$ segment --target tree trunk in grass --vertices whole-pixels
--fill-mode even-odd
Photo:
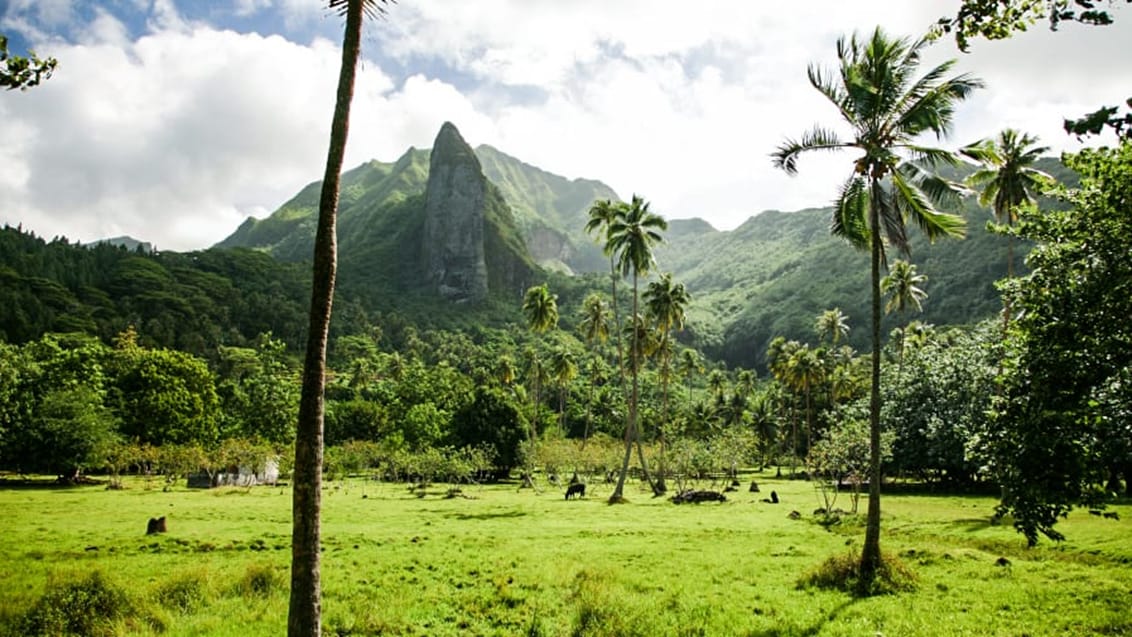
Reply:
[[[349,114],[359,53],[364,0],[349,0],[347,4],[341,67],[326,166],[321,193],[313,259],[311,306],[296,439],[293,485],[293,526],[290,600],[288,614],[288,637],[321,637],[320,542],[321,485],[323,453],[324,393],[326,374],[326,352],[336,272],[336,223],[340,177],[348,131]]]

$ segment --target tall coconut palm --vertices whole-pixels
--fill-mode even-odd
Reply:
[[[557,306],[557,296],[550,293],[548,285],[544,284],[530,287],[525,294],[522,309],[531,331],[537,334],[542,334],[557,326],[559,316]],[[531,351],[532,357],[529,369],[536,371],[531,377],[533,393],[531,438],[537,437],[538,421],[538,414],[541,401],[541,390],[544,368],[536,346]]]
[[[658,281],[650,283],[644,295],[647,312],[660,335],[658,351],[660,355],[660,376],[662,383],[662,412],[660,432],[659,436],[662,462],[665,454],[665,442],[664,431],[669,427],[669,384],[671,377],[671,360],[672,348],[670,339],[673,329],[683,330],[686,316],[686,309],[690,301],[690,297],[683,283],[673,283],[671,273],[664,273]],[[657,482],[657,489],[662,492],[667,491],[664,479],[665,470],[661,465]]]
[[[625,381],[624,357],[621,336],[621,324],[617,299],[617,281],[622,277],[618,274],[616,262],[616,254],[609,244],[610,229],[617,220],[624,217],[628,208],[623,202],[613,202],[607,199],[594,202],[589,211],[589,217],[584,229],[587,233],[596,235],[596,239],[602,243],[604,252],[609,256],[610,265],[611,300],[618,369],[623,390]]]
[[[822,353],[818,350],[813,349],[808,345],[800,345],[792,351],[786,369],[786,379],[789,385],[796,391],[801,393],[804,399],[806,418],[806,431],[807,453],[812,446],[813,440],[813,403],[812,398],[813,388],[824,380],[825,372]]]
[[[736,391],[747,397],[753,393],[756,385],[757,377],[754,371],[747,369],[740,369],[736,376]]]
[[[566,423],[565,406],[570,384],[577,375],[578,369],[573,355],[566,347],[558,346],[551,354],[549,370],[551,377],[557,385],[559,390],[559,429],[564,435],[566,431]]]
[[[929,40],[892,39],[878,27],[868,38],[840,38],[837,44],[839,67],[834,72],[811,65],[807,71],[810,84],[833,103],[852,133],[845,141],[835,131],[817,126],[797,140],[788,140],[773,153],[774,165],[794,175],[798,157],[807,151],[857,150],[853,172],[842,187],[835,207],[831,232],[870,252],[872,375],[870,398],[870,499],[860,569],[862,591],[870,588],[881,562],[880,541],[880,378],[881,268],[885,260],[884,240],[903,252],[908,252],[907,223],[910,219],[931,239],[964,234],[963,218],[938,211],[934,205],[958,189],[930,171],[939,163],[954,164],[959,159],[950,152],[922,145],[916,139],[930,132],[940,139],[949,132],[955,107],[983,83],[968,75],[946,77],[956,61],[947,61],[918,76],[922,51]]]
[[[888,273],[881,281],[881,294],[889,296],[885,306],[885,313],[898,312],[902,318],[910,310],[922,312],[922,301],[926,299],[928,294],[922,287],[927,281],[927,275],[918,274],[916,265],[904,260],[897,260],[892,263]],[[898,355],[898,368],[902,372],[905,338],[905,326],[901,325]]]
[[[320,532],[321,504],[321,484],[323,453],[324,396],[326,381],[326,353],[337,266],[336,226],[341,172],[347,138],[363,21],[366,16],[373,18],[384,12],[384,0],[329,0],[329,7],[345,17],[342,57],[325,171],[321,189],[313,255],[311,303],[296,436],[293,476],[292,547],[291,580],[288,616],[288,636],[318,637],[321,633]]]
[[[505,387],[510,388],[515,379],[516,375],[514,361],[509,355],[503,355],[497,361],[495,369],[495,378]]]
[[[794,352],[801,347],[800,342],[793,340],[787,341],[783,336],[774,337],[768,347],[767,358],[768,367],[784,394],[781,404],[784,410],[789,410],[790,434],[791,476],[795,472],[798,448],[797,435],[797,421],[796,396],[792,390],[793,386],[791,379]]]
[[[598,293],[592,293],[585,298],[582,307],[582,316],[579,327],[583,337],[593,350],[593,357],[590,366],[591,372],[595,372],[600,369],[598,351],[597,346],[607,340],[610,332],[609,319],[609,307]],[[592,425],[592,414],[593,396],[598,378],[597,373],[589,373],[589,388],[587,404],[586,425],[582,443],[582,450],[585,446]]]
[[[667,425],[669,404],[668,395],[668,380],[670,376],[671,353],[672,349],[669,345],[672,331],[683,329],[690,297],[683,283],[673,283],[671,273],[664,273],[658,281],[651,282],[644,293],[644,297],[647,313],[659,333],[660,339],[659,351],[661,355],[660,365],[662,378],[664,385],[662,389],[663,405],[662,422]]]
[[[1010,227],[1017,219],[1017,210],[1024,205],[1034,202],[1040,189],[1054,181],[1050,175],[1032,166],[1045,153],[1051,150],[1046,146],[1037,146],[1038,138],[1010,129],[1004,129],[995,140],[985,139],[963,148],[960,153],[980,163],[982,167],[968,177],[967,184],[979,190],[979,203],[984,206],[990,206],[997,222]],[[1008,234],[1007,277],[1013,279],[1013,236]]]
[[[848,316],[843,313],[840,308],[835,307],[831,309],[823,311],[817,318],[815,322],[815,328],[822,343],[828,337],[832,346],[836,347],[841,339],[846,338],[850,330],[848,323]]]
[[[678,372],[684,379],[687,387],[688,399],[689,405],[692,400],[692,379],[695,374],[704,372],[703,365],[698,354],[695,350],[689,348],[681,351],[680,359],[678,365]]]
[[[927,282],[928,276],[917,273],[917,266],[905,260],[899,259],[892,263],[888,274],[882,278],[880,286],[882,294],[889,297],[885,305],[885,313],[897,312],[902,314],[910,310],[922,313],[922,302],[927,298],[928,294],[921,286]]]
[[[617,268],[623,277],[632,274],[633,288],[633,298],[632,317],[639,317],[639,278],[648,274],[654,262],[652,247],[663,240],[660,233],[667,229],[667,221],[649,210],[649,204],[641,197],[634,195],[630,205],[623,215],[616,216],[608,228],[606,247],[607,252],[616,256]],[[639,330],[634,330],[630,351],[631,361],[632,381],[626,429],[626,447],[620,474],[614,491],[610,499],[612,503],[622,501],[624,482],[627,475],[631,446],[637,435],[637,411],[639,395],[639,364],[641,357]],[[643,455],[638,446],[638,451],[643,462]]]

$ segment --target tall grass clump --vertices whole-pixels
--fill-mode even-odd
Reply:
[[[814,588],[843,591],[861,597],[916,591],[916,575],[897,556],[887,553],[883,554],[881,563],[872,581],[862,580],[860,576],[860,553],[852,550],[846,553],[830,557],[813,570],[803,575],[797,583],[798,588]]]
[[[266,564],[254,564],[247,566],[244,574],[236,585],[237,593],[245,597],[267,597],[276,592],[283,590],[286,586],[286,581],[283,575],[273,566]]]
[[[183,614],[190,614],[199,610],[208,604],[210,597],[209,579],[207,573],[201,570],[194,570],[177,575],[172,579],[161,584],[157,589],[155,595],[157,602],[166,609]]]
[[[78,580],[56,583],[50,586],[23,618],[18,635],[78,635],[93,637],[116,635],[122,625],[136,621],[137,611],[125,591],[111,582],[101,572],[95,571]]]

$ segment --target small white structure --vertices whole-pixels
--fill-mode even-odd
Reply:
[[[258,469],[244,465],[227,467],[224,471],[213,473],[202,471],[188,475],[187,486],[190,488],[212,488],[220,486],[236,486],[247,487],[261,485],[273,486],[277,483],[279,475],[278,458],[273,457],[265,460],[262,466]]]

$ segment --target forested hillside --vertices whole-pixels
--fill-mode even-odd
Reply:
[[[18,344],[36,339],[46,332],[83,332],[99,336],[104,342],[134,324],[147,344],[183,350],[198,355],[213,352],[218,344],[241,345],[252,342],[258,334],[269,332],[291,344],[299,343],[305,325],[306,305],[309,301],[309,273],[305,265],[278,261],[263,253],[244,249],[215,250],[187,253],[151,253],[103,243],[85,247],[62,238],[47,241],[21,229],[4,226],[0,231],[0,340]]]

